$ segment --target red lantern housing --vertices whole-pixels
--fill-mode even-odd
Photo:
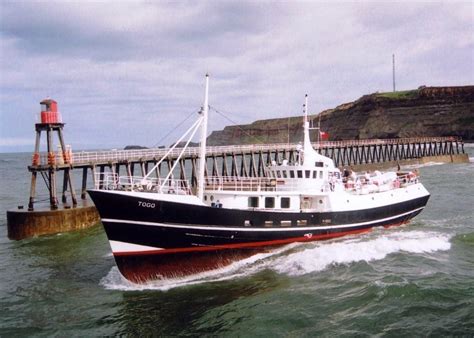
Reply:
[[[41,123],[46,124],[48,124],[61,123],[59,115],[59,113],[57,110],[57,102],[51,99],[46,99],[40,102],[41,108]]]

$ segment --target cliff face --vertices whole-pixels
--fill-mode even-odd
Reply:
[[[421,87],[415,90],[391,93],[376,93],[364,96],[354,102],[343,104],[333,109],[321,112],[321,130],[328,132],[330,140],[416,137],[426,136],[430,137],[441,136],[460,136],[465,140],[474,140],[474,86],[465,86],[461,87]],[[261,143],[275,143],[298,142],[302,140],[302,117],[291,117],[278,119],[260,120],[248,125],[234,126],[229,126],[220,131],[214,131],[208,138],[208,145],[215,145]],[[316,127],[318,120],[316,114],[309,117]],[[316,140],[316,135],[312,135],[312,140]]]

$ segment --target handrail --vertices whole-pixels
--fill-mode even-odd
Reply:
[[[154,148],[150,149],[130,150],[87,151],[73,152],[71,158],[72,165],[84,165],[101,162],[121,162],[147,160],[155,160],[164,156],[170,149],[168,148]],[[319,143],[313,143],[314,149],[321,149],[335,147],[362,146],[400,144],[408,144],[442,142],[459,142],[463,139],[454,135],[449,137],[423,137],[409,138],[387,139],[349,140],[335,141],[323,141]],[[234,145],[218,146],[210,146],[206,148],[208,156],[219,155],[224,153],[233,154],[237,154],[251,152],[264,152],[278,150],[285,150],[290,151],[296,149],[298,143],[274,143],[272,144]],[[199,154],[199,147],[189,147],[184,151],[183,156],[188,157],[197,157]],[[168,157],[175,159],[182,152],[183,148],[176,148],[168,153]],[[41,153],[40,163],[47,163],[47,153]]]
[[[104,173],[95,173],[95,180],[94,189],[107,190],[136,191],[145,192],[156,192],[170,194],[191,195],[192,193],[189,182],[186,180],[165,180],[161,178],[156,178],[137,176],[120,176],[115,173],[106,172]]]

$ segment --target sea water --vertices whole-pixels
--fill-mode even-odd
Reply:
[[[472,163],[450,164],[431,163],[419,168],[423,183],[432,195],[427,206],[408,226],[376,229],[370,233],[322,242],[292,244],[236,263],[222,269],[181,279],[165,279],[138,286],[125,280],[115,266],[106,237],[100,225],[85,230],[12,242],[7,238],[6,211],[28,202],[30,176],[26,169],[32,154],[0,154],[0,336],[89,336],[93,335],[236,336],[243,337],[266,336],[351,336],[355,335],[402,336],[474,336],[474,147],[465,146]],[[40,188],[39,199],[48,199]],[[39,178],[38,185],[45,185]]]

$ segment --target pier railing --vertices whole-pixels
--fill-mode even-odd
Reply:
[[[73,166],[114,162],[120,162],[149,161],[158,159],[164,156],[169,149],[163,148],[154,148],[150,149],[130,150],[81,151],[79,152],[73,152],[70,161]],[[319,143],[313,143],[314,149],[319,149],[353,147],[370,146],[387,145],[401,145],[431,143],[460,142],[462,140],[457,137],[420,137],[417,138],[379,139],[357,140],[329,141],[323,141]],[[294,143],[276,143],[272,144],[233,145],[227,146],[213,146],[207,147],[207,156],[222,156],[223,154],[252,153],[275,151],[288,151],[295,150],[298,144]],[[189,147],[185,150],[184,157],[189,158],[196,157],[200,154],[198,147]],[[177,158],[183,148],[176,148],[167,156],[170,158]],[[48,163],[48,154],[45,153],[40,155],[40,163],[44,164]],[[57,156],[59,164],[65,163],[60,153]]]

